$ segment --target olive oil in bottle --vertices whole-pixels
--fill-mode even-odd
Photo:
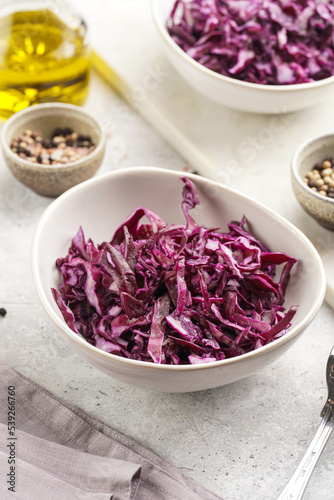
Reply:
[[[84,102],[88,92],[90,69],[90,57],[89,48],[86,41],[86,26],[82,21],[75,23],[65,22],[54,12],[47,8],[42,10],[30,10],[11,13],[0,18],[0,118],[7,118],[15,112],[34,104],[43,102],[60,101],[80,105]]]

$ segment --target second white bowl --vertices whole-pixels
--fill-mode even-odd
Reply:
[[[171,63],[186,82],[206,97],[227,107],[246,112],[269,114],[276,114],[287,113],[304,109],[325,101],[332,97],[334,87],[334,76],[319,81],[302,84],[282,85],[275,86],[249,83],[221,75],[200,64],[189,56],[173,41],[166,28],[166,22],[176,0],[152,0],[153,17],[159,34],[161,38],[167,55]]]

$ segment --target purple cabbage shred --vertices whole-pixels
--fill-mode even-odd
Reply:
[[[136,360],[172,365],[206,363],[242,355],[267,344],[284,335],[290,326],[297,307],[292,305],[286,312],[283,303],[291,271],[296,259],[281,252],[271,252],[252,234],[246,230],[246,219],[229,223],[227,232],[198,225],[188,212],[200,203],[195,187],[188,178],[184,177],[182,209],[186,220],[184,225],[168,225],[157,215],[145,208],[136,209],[116,231],[111,241],[96,246],[91,239],[86,240],[81,226],[73,239],[66,257],[57,259],[56,264],[62,275],[62,281],[58,289],[52,289],[52,294],[68,326],[76,333],[81,335],[91,344],[109,353]]]
[[[222,75],[251,83],[277,85],[298,84],[321,80],[334,75],[334,1],[318,0],[176,0],[167,22],[168,32],[177,45],[192,58],[209,69]]]

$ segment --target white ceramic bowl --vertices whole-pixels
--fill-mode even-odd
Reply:
[[[334,159],[334,134],[329,134],[308,140],[301,144],[292,157],[291,168],[291,177],[292,187],[295,195],[302,208],[320,224],[330,229],[334,230],[334,199],[322,195],[308,187],[303,181],[307,173],[311,171],[315,165],[320,163],[324,160],[330,158]]]
[[[8,167],[16,179],[37,193],[48,196],[55,197],[81,182],[86,180],[93,176],[101,165],[105,151],[105,134],[97,120],[86,110],[79,106],[63,103],[44,103],[29,107],[12,115],[6,122],[1,132],[1,143],[5,159]],[[59,165],[44,165],[32,162],[27,159],[23,159],[13,152],[10,146],[13,140],[28,129],[41,132],[45,139],[50,137],[53,131],[57,127],[63,128],[68,127],[79,134],[90,135],[95,145],[95,149],[88,155],[76,161]]]
[[[238,357],[206,364],[176,366],[162,365],[126,359],[105,352],[94,347],[72,331],[65,323],[52,297],[50,289],[59,285],[61,279],[55,265],[56,258],[66,256],[72,238],[81,224],[87,239],[91,237],[96,244],[110,240],[115,230],[135,208],[145,206],[160,215],[168,223],[184,223],[184,217],[181,211],[182,188],[183,184],[179,179],[184,173],[149,167],[135,167],[115,171],[96,177],[73,188],[51,203],[42,216],[36,228],[33,240],[31,258],[33,277],[38,295],[45,310],[62,335],[68,340],[72,348],[86,360],[104,372],[124,382],[152,390],[171,392],[183,392],[201,390],[225,385],[248,376],[274,361],[290,347],[312,320],[322,303],[325,290],[325,276],[319,255],[307,238],[290,223],[255,201],[224,186],[193,174],[186,174],[195,183],[202,203],[193,214],[198,223],[211,227],[221,226],[226,230],[226,224],[232,220],[240,220],[245,213],[255,233],[271,250],[284,251],[298,259],[286,297],[286,306],[299,305],[298,311],[292,322],[292,326],[286,335],[262,348]]]
[[[182,77],[194,88],[208,98],[225,106],[242,111],[255,113],[274,114],[286,113],[304,109],[325,101],[332,96],[334,89],[334,76],[315,82],[292,85],[279,85],[275,86],[255,84],[241,81],[221,75],[208,69],[191,58],[172,40],[166,28],[166,21],[176,0],[152,0],[152,7],[154,20],[169,59],[172,64]]]

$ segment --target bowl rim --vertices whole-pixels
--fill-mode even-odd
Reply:
[[[36,172],[46,172],[48,173],[61,170],[74,170],[86,163],[94,160],[95,157],[102,153],[105,147],[106,139],[106,135],[99,122],[88,110],[80,106],[67,103],[57,102],[52,102],[48,103],[42,103],[27,107],[15,113],[7,119],[1,131],[1,143],[4,153],[14,162],[24,168],[34,168]],[[26,115],[32,115],[31,119],[43,109],[49,109],[52,115],[52,110],[57,110],[66,109],[72,111],[78,115],[85,116],[90,120],[94,128],[98,129],[100,134],[100,139],[94,150],[86,156],[75,161],[62,164],[48,165],[39,164],[20,157],[12,151],[6,139],[6,137],[9,127],[23,116]]]
[[[297,183],[308,195],[313,197],[323,203],[334,204],[334,199],[323,196],[309,188],[303,181],[302,177],[300,174],[298,166],[299,159],[304,150],[309,147],[316,144],[320,141],[328,139],[331,139],[334,147],[334,133],[330,133],[326,134],[322,134],[312,138],[308,139],[301,143],[294,153],[291,160],[291,172],[293,178]]]
[[[158,5],[161,4],[161,0],[151,0],[151,8],[155,24],[166,43],[171,47],[173,51],[187,63],[191,65],[196,69],[208,76],[222,82],[235,85],[241,87],[251,89],[258,92],[264,92],[277,93],[298,91],[308,91],[315,88],[320,88],[328,85],[334,82],[334,75],[317,81],[296,84],[276,85],[258,84],[235,79],[215,72],[199,63],[183,51],[176,43],[169,34],[158,12]],[[168,1],[172,4],[172,0]]]
[[[144,367],[153,371],[195,371],[215,368],[221,366],[229,366],[239,362],[261,357],[269,351],[275,350],[296,337],[309,325],[322,305],[325,296],[326,286],[326,279],[324,267],[319,254],[312,243],[303,232],[282,216],[251,197],[218,182],[200,176],[200,182],[229,192],[245,200],[249,201],[278,221],[289,230],[297,234],[299,239],[303,241],[312,255],[318,271],[320,273],[319,288],[316,295],[316,299],[306,315],[299,321],[298,325],[291,327],[286,334],[273,342],[257,349],[239,356],[209,363],[178,365],[159,364],[121,357],[104,351],[90,344],[83,338],[70,329],[63,319],[55,313],[44,291],[38,271],[38,243],[44,226],[48,219],[49,215],[53,213],[62,202],[78,191],[88,189],[96,184],[104,183],[106,179],[143,172],[150,173],[154,172],[177,177],[187,177],[195,182],[199,180],[199,176],[191,173],[149,166],[135,166],[122,169],[116,169],[87,180],[71,188],[52,201],[50,205],[45,209],[36,226],[33,236],[31,246],[30,262],[33,280],[37,294],[44,309],[52,321],[65,336],[70,338],[77,346],[106,361],[110,360],[119,365]]]

